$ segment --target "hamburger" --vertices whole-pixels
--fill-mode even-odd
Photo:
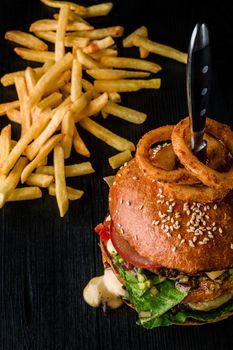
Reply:
[[[233,312],[233,194],[232,157],[231,153],[233,134],[228,126],[209,119],[206,124],[207,158],[204,165],[191,153],[189,142],[189,121],[187,117],[175,126],[165,126],[149,132],[139,141],[135,157],[118,171],[110,188],[109,197],[109,216],[96,229],[100,236],[100,245],[105,269],[113,271],[125,292],[121,298],[138,313],[138,324],[148,329],[175,324],[184,325],[202,324],[219,321],[230,316]]]

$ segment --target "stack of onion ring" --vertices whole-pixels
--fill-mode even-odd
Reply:
[[[228,162],[232,160],[233,148],[233,133],[227,125],[218,122],[211,119],[207,118],[204,138],[207,140],[207,162],[204,164],[192,153],[190,145],[189,118],[185,118],[175,126],[167,125],[148,132],[139,142],[136,154],[136,160],[140,168],[151,181],[156,181],[163,188],[165,195],[186,201],[190,200],[205,203],[223,199],[233,188],[233,165]],[[151,157],[152,151],[151,147],[156,143],[165,142],[171,140],[172,146],[160,148],[157,154]],[[171,162],[170,166],[163,163],[162,159],[166,159],[165,163]],[[177,160],[174,168],[174,153]],[[228,167],[228,170],[222,171]],[[161,153],[164,152],[164,157]]]

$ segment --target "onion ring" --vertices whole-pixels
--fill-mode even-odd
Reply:
[[[135,157],[138,164],[141,170],[147,175],[151,177],[156,180],[161,181],[174,183],[185,184],[191,184],[196,183],[195,177],[191,174],[184,168],[180,168],[173,170],[165,170],[152,164],[150,158],[150,153],[151,147],[154,143],[164,141],[170,140],[171,136],[174,126],[168,125],[167,126],[163,126],[154,130],[150,131],[142,137],[137,146],[136,156]]]
[[[214,169],[212,169],[198,160],[187,146],[184,138],[186,130],[189,128],[189,118],[185,118],[174,127],[171,137],[174,151],[181,162],[185,167],[188,170],[204,184],[215,189],[229,190],[233,188],[233,166],[226,172],[222,173]],[[233,133],[230,128],[226,125],[213,120],[207,118],[206,123],[206,131],[222,141],[233,155]]]

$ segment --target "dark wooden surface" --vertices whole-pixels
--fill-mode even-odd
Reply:
[[[106,318],[100,310],[90,308],[82,299],[82,290],[90,278],[103,272],[97,238],[93,231],[94,226],[101,221],[107,212],[107,187],[101,177],[114,173],[107,164],[108,156],[115,154],[114,150],[84,132],[81,132],[93,155],[92,161],[96,170],[95,174],[73,180],[72,184],[85,191],[85,196],[78,202],[70,203],[69,213],[64,219],[60,219],[54,199],[45,194],[43,199],[22,203],[7,204],[0,212],[0,349],[7,350],[34,349],[38,350],[109,349],[128,349],[227,350],[233,348],[232,332],[233,318],[217,324],[196,327],[170,327],[147,331],[135,325],[136,315],[132,310],[123,307],[113,312]],[[150,37],[159,42],[173,46],[180,50],[187,51],[190,35],[196,22],[202,19],[208,23],[211,33],[213,60],[213,85],[211,102],[211,115],[216,119],[233,125],[232,52],[233,43],[232,12],[225,1],[209,7],[205,4],[162,1],[158,2],[151,1],[117,0],[112,15],[108,18],[99,18],[92,22],[97,26],[102,26],[120,23],[126,26],[126,34],[141,24],[148,25]],[[148,113],[148,119],[144,125],[138,127],[110,117],[106,122],[111,129],[135,142],[148,130],[163,124],[176,122],[187,115],[185,79],[185,66],[172,60],[150,55],[150,59],[163,65],[161,91],[142,91],[123,95],[123,104]],[[30,23],[36,19],[51,16],[53,11],[36,0],[13,1],[1,0],[0,7],[0,68],[1,74],[24,67],[21,60],[12,52],[13,44],[4,41],[3,37],[5,30],[16,29],[27,30]],[[15,95],[12,88],[0,88],[0,102],[14,99]],[[83,157],[72,156],[72,161],[84,161]],[[0,117],[1,126],[6,124],[6,118]],[[132,54],[137,58],[137,50],[130,50]],[[14,127],[14,135],[19,131]],[[105,124],[99,117],[100,123]]]

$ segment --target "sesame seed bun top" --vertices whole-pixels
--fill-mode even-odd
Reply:
[[[110,213],[114,227],[117,231],[139,254],[164,267],[177,269],[189,273],[196,273],[200,271],[209,271],[220,270],[233,267],[233,196],[231,191],[222,201],[210,203],[187,202],[171,198],[165,195],[158,182],[152,180],[141,171],[135,159],[133,159],[117,173],[114,183],[110,189],[109,201]]]

